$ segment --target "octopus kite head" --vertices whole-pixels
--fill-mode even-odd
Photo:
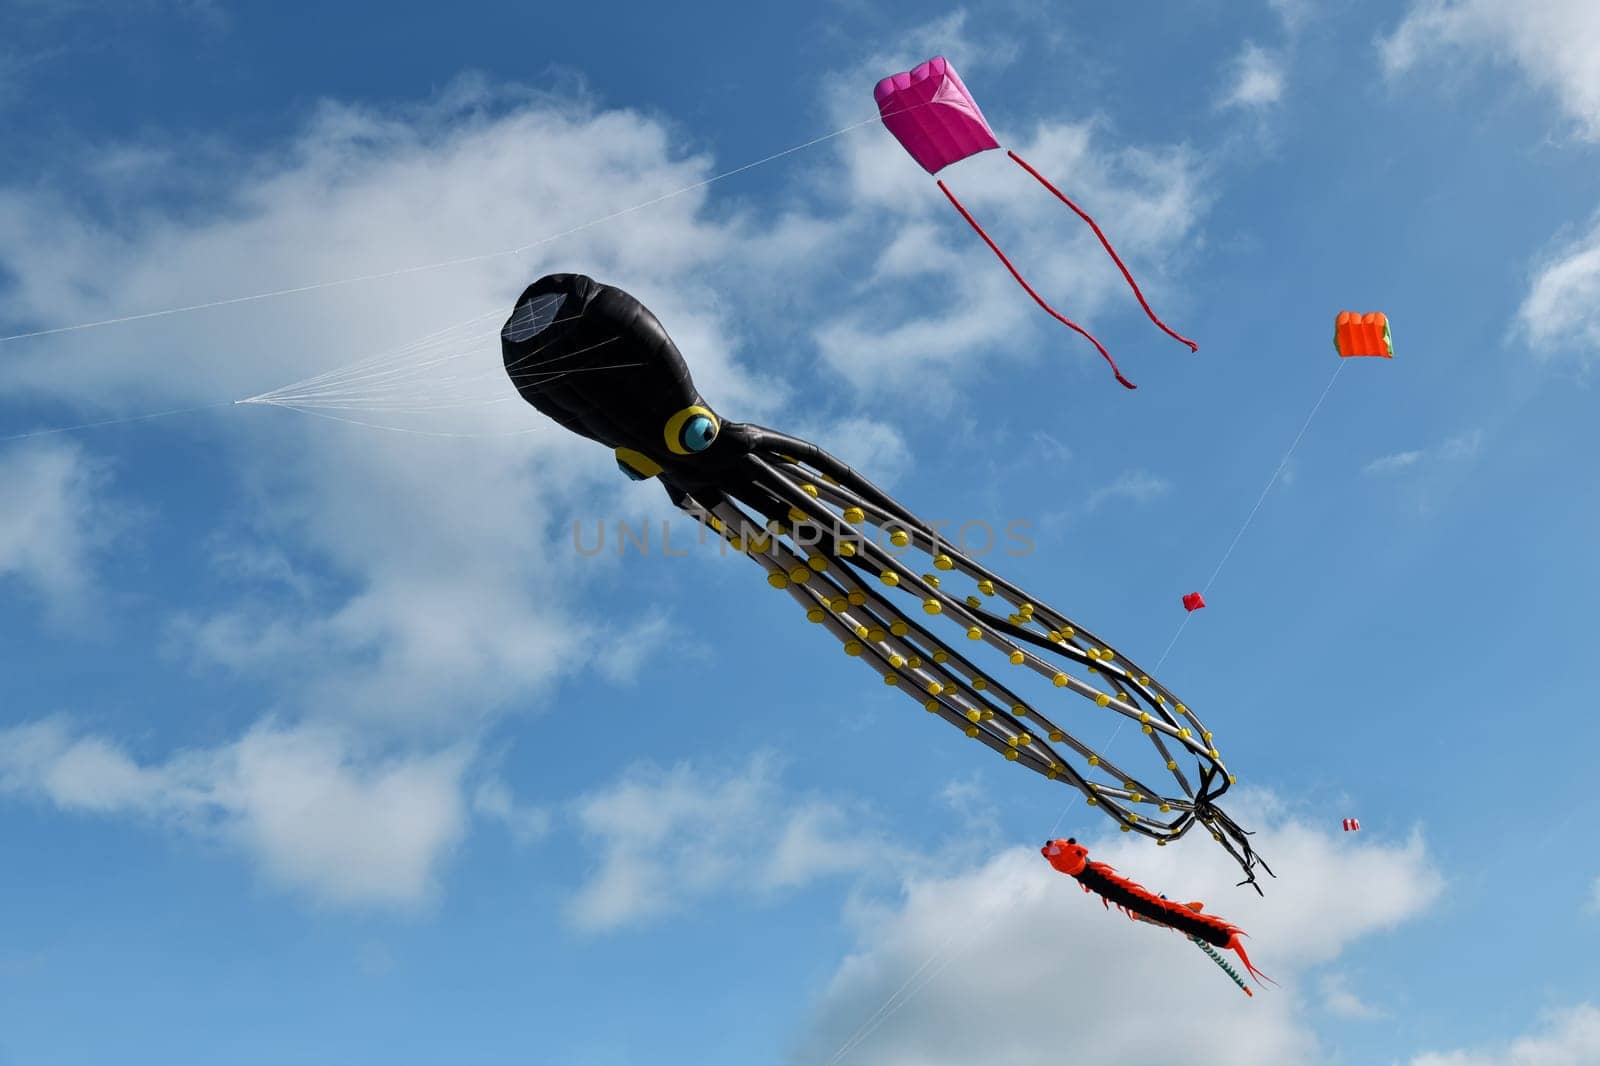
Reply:
[[[1071,876],[1081,873],[1087,866],[1087,848],[1077,843],[1074,837],[1047,842],[1041,849],[1041,853],[1057,871]]]
[[[698,393],[681,353],[654,315],[629,293],[578,274],[552,274],[539,279],[525,290],[500,333],[506,372],[527,402],[570,430],[615,449],[620,468],[636,481],[654,477],[669,469],[688,468],[715,449],[723,424]]]

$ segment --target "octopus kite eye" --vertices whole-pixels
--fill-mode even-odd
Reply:
[[[683,443],[687,449],[693,452],[704,451],[714,439],[716,434],[716,424],[707,416],[697,415],[687,422],[681,434]]]
[[[674,454],[687,455],[702,452],[709,448],[716,438],[719,428],[715,415],[707,409],[698,405],[686,408],[672,416],[665,427],[665,443]]]

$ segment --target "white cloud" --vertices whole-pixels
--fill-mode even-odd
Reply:
[[[910,450],[901,432],[892,424],[882,419],[863,416],[848,416],[823,423],[802,420],[796,424],[794,431],[843,459],[850,465],[862,471],[870,471],[870,478],[881,486],[891,486],[913,468]]]
[[[1454,460],[1464,460],[1476,457],[1481,450],[1483,434],[1481,430],[1475,429],[1449,438],[1439,447],[1439,454],[1442,458]]]
[[[459,783],[466,757],[459,752],[384,760],[361,765],[331,737],[304,732],[280,733],[256,730],[224,754],[220,777],[226,784],[224,803],[235,812],[235,831],[252,846],[270,875],[334,901],[409,904],[422,901],[432,889],[437,865],[464,833],[465,821]]]
[[[518,803],[507,785],[498,779],[481,783],[474,793],[472,805],[474,812],[502,823],[518,843],[525,844],[541,839],[549,833],[552,823],[552,815],[548,809]]]
[[[1353,1020],[1369,1020],[1384,1017],[1384,1012],[1366,1002],[1349,989],[1347,978],[1341,974],[1328,974],[1321,979],[1320,987],[1324,1008],[1336,1016]]]
[[[1190,839],[1161,850],[1125,837],[1091,842],[1091,855],[1173,898],[1205,900],[1208,909],[1245,928],[1252,962],[1282,984],[1247,998],[1183,937],[1107,913],[1074,882],[1050,870],[1034,848],[1003,851],[980,866],[937,877],[911,877],[899,902],[861,913],[860,948],[839,966],[794,1060],[824,1062],[865,1027],[869,1032],[843,1061],[901,1066],[990,1061],[1022,1066],[1059,1062],[1062,1044],[1023,1019],[1047,1017],[1101,1063],[1167,1064],[1179,1048],[1185,1063],[1242,1066],[1317,1061],[1320,1050],[1300,1011],[1302,973],[1335,958],[1354,940],[1405,922],[1438,896],[1442,885],[1419,840],[1398,844],[1357,843],[1255,810],[1245,821],[1261,830],[1253,841],[1281,876],[1266,881],[1266,898],[1233,888],[1237,870],[1209,839]],[[1135,989],[1181,997],[1187,1009],[1146,1014],[1148,1024],[1126,1025],[1127,996]],[[1010,1024],[972,1026],[973,1017],[1000,1019]],[[881,1004],[888,1007],[876,1029],[870,1021]]]
[[[177,612],[172,636],[196,661],[288,686],[271,694],[301,714],[364,717],[373,729],[430,729],[446,740],[509,708],[535,701],[557,674],[594,667],[622,679],[660,642],[641,642],[631,664],[604,654],[609,642],[587,640],[583,584],[617,562],[612,555],[568,566],[572,515],[661,516],[671,511],[660,491],[630,492],[604,451],[546,421],[515,397],[498,364],[497,322],[526,281],[552,269],[581,269],[630,288],[659,314],[688,353],[704,394],[742,414],[764,414],[776,401],[732,360],[731,325],[739,299],[707,300],[708,275],[739,259],[744,221],[704,222],[705,189],[518,255],[265,302],[8,345],[0,389],[82,406],[85,414],[112,416],[255,394],[399,345],[477,312],[491,312],[451,369],[457,377],[480,375],[497,394],[464,416],[430,415],[405,428],[477,434],[464,439],[350,427],[271,407],[235,407],[210,424],[256,506],[241,540],[290,586],[258,567],[231,604]],[[5,295],[7,320],[44,325],[92,320],[508,248],[689,185],[713,173],[708,157],[681,157],[664,125],[626,111],[596,111],[587,101],[490,92],[465,82],[431,105],[398,112],[325,105],[292,142],[255,157],[213,159],[220,199],[172,217],[142,209],[137,228],[114,229],[62,197],[26,188],[0,189],[0,259],[15,279]],[[142,189],[184,156],[153,148],[140,154]],[[36,548],[29,569],[65,588],[70,567]],[[135,179],[114,167],[97,174],[103,184]],[[393,423],[392,415],[332,411],[334,415]]]
[[[1172,484],[1166,479],[1142,470],[1124,472],[1115,481],[1091,491],[1086,502],[1086,509],[1093,511],[1113,500],[1126,500],[1135,504],[1148,504],[1169,492]]]
[[[332,732],[259,726],[231,745],[178,753],[163,762],[142,763],[105,738],[76,734],[60,720],[46,720],[0,730],[0,793],[48,803],[69,813],[134,817],[222,839],[246,853],[269,879],[322,903],[350,906],[412,907],[427,901],[435,890],[439,866],[464,833],[466,821],[460,781],[467,760],[464,750],[381,756],[362,753]]]
[[[936,861],[942,869],[959,862],[971,861],[989,853],[998,842],[1004,839],[1001,823],[1001,810],[983,784],[981,775],[975,772],[970,777],[949,781],[940,793],[940,799],[950,808],[949,834],[945,844],[939,849]]]
[[[1535,351],[1541,354],[1572,353],[1588,364],[1600,356],[1600,215],[1587,233],[1555,249],[1542,263],[1518,312],[1518,325]]]
[[[592,663],[596,672],[612,684],[623,685],[636,683],[648,663],[674,642],[674,624],[665,612],[648,614],[631,622],[620,624],[611,631],[605,651]],[[684,533],[681,541],[674,534],[665,534],[669,539],[657,547],[663,552],[688,551],[692,536],[697,539],[703,528],[695,524],[695,534]]]
[[[1038,448],[1043,457],[1050,462],[1061,464],[1069,463],[1073,457],[1072,449],[1052,434],[1042,430],[1034,430],[1030,435],[1031,443]]]
[[[1363,473],[1379,476],[1397,474],[1403,471],[1418,470],[1445,462],[1463,462],[1475,458],[1481,450],[1483,437],[1482,430],[1475,429],[1451,436],[1435,446],[1389,454],[1370,461],[1362,468]]]
[[[1363,472],[1370,474],[1385,474],[1394,473],[1414,466],[1422,460],[1426,454],[1423,450],[1410,450],[1382,456],[1367,463],[1363,468]]]
[[[1281,20],[1287,33],[1292,36],[1296,34],[1313,13],[1312,0],[1269,0],[1269,5]]]
[[[1408,71],[1452,48],[1480,51],[1500,61],[1514,63],[1531,83],[1550,91],[1588,139],[1600,139],[1600,66],[1593,58],[1600,50],[1600,9],[1590,0],[1414,0],[1405,18],[1382,44],[1383,65],[1390,76]]]
[[[1284,89],[1284,70],[1281,56],[1248,42],[1233,62],[1229,86],[1220,99],[1218,107],[1262,108],[1275,104],[1281,99]]]
[[[34,57],[25,55],[15,48],[0,49],[0,111],[9,109],[22,94],[21,90],[29,70],[34,64]]]
[[[300,600],[310,599],[314,591],[314,583],[310,575],[292,561],[280,548],[269,543],[226,542],[219,540],[214,544],[211,554],[212,567],[218,574],[238,583],[270,587],[288,591]]]
[[[775,758],[763,753],[738,770],[716,772],[684,763],[673,767],[637,766],[609,787],[581,797],[574,805],[575,822],[600,853],[598,868],[570,902],[569,917],[580,928],[599,931],[631,925],[680,909],[694,901],[735,893],[765,895],[777,890],[796,888],[822,878],[887,868],[904,857],[874,830],[861,827],[862,814],[835,801],[784,795]]]
[[[96,557],[119,530],[126,517],[103,499],[107,471],[74,443],[54,442],[46,444],[24,444],[0,450],[0,484],[5,488],[0,510],[0,588],[7,578],[20,584],[39,597],[57,621],[79,615],[93,580]]]
[[[1469,1051],[1429,1052],[1410,1059],[1410,1066],[1587,1066],[1600,1060],[1600,1007],[1586,1003],[1549,1015],[1541,1032],[1519,1038],[1506,1047],[1490,1051]]]

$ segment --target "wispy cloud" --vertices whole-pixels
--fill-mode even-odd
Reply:
[[[1362,469],[1364,473],[1376,476],[1393,475],[1410,470],[1420,470],[1436,462],[1459,462],[1469,460],[1477,456],[1482,448],[1482,430],[1473,430],[1453,436],[1430,448],[1409,450],[1385,455],[1370,461]]]
[[[1283,56],[1247,42],[1233,62],[1228,86],[1219,98],[1218,106],[1222,108],[1263,108],[1278,103],[1283,96],[1285,80]]]
[[[1370,474],[1385,474],[1394,473],[1414,466],[1424,458],[1426,454],[1423,450],[1410,450],[1383,456],[1373,460],[1363,467],[1363,472]]]
[[[848,455],[852,465],[862,470],[870,470],[874,481],[889,487],[913,468],[910,449],[902,433],[891,422],[860,415],[851,415],[823,422],[803,415],[796,423],[794,432],[839,455]]]
[[[1320,981],[1320,986],[1324,1008],[1335,1016],[1353,1020],[1369,1020],[1385,1017],[1384,1012],[1361,999],[1349,987],[1348,979],[1342,974],[1325,974]]]
[[[1252,40],[1246,40],[1225,66],[1222,76],[1223,85],[1216,97],[1214,107],[1220,111],[1233,111],[1265,119],[1274,114],[1285,95],[1304,26],[1315,13],[1310,0],[1268,0],[1268,6],[1277,17],[1282,33],[1281,42],[1275,47],[1264,46]]]
[[[1269,6],[1279,17],[1286,31],[1291,37],[1297,34],[1304,24],[1314,13],[1313,0],[1268,0]]]
[[[501,780],[491,780],[480,783],[473,794],[472,805],[473,812],[502,824],[519,844],[527,844],[543,838],[550,832],[553,821],[552,813],[548,808],[521,804],[516,801],[509,786]]]
[[[1167,494],[1172,486],[1167,479],[1143,470],[1131,470],[1120,475],[1117,479],[1090,492],[1085,503],[1086,510],[1093,511],[1112,501],[1122,500],[1141,505],[1147,504]]]
[[[758,894],[799,887],[821,878],[885,869],[901,857],[899,850],[838,800],[788,795],[782,787],[776,758],[762,753],[741,768],[716,770],[683,763],[670,768],[647,765],[636,766],[613,784],[577,799],[572,811],[582,834],[599,852],[599,868],[572,898],[568,914],[577,927],[598,932],[636,924],[677,910],[695,901],[735,893]]]
[[[63,622],[80,616],[102,553],[123,530],[128,514],[107,500],[108,470],[77,445],[60,441],[0,448],[0,485],[4,486],[4,502],[0,506],[0,588],[9,580],[37,595],[54,621]]]
[[[1059,464],[1064,464],[1070,462],[1073,456],[1072,449],[1057,437],[1043,430],[1034,430],[1030,435],[1031,443],[1039,449],[1044,461]]]
[[[993,797],[985,788],[979,775],[975,774],[968,777],[949,781],[941,791],[940,798],[950,809],[958,821],[961,837],[974,847],[986,847],[1000,839],[1000,811]]]
[[[1480,453],[1484,436],[1481,430],[1474,429],[1448,438],[1438,449],[1438,454],[1441,458],[1449,460],[1464,460],[1474,458]]]
[[[1534,350],[1541,355],[1571,354],[1587,365],[1600,358],[1600,215],[1597,215],[1587,232],[1555,248],[1545,256],[1518,311],[1518,326]]]
[[[1600,141],[1600,66],[1593,59],[1600,51],[1600,7],[1587,0],[1414,0],[1403,20],[1382,43],[1383,66],[1390,76],[1402,74],[1452,49],[1482,55],[1516,66],[1530,83],[1551,92],[1585,138]]]
[[[1490,1049],[1428,1052],[1410,1059],[1409,1066],[1579,1066],[1600,1061],[1600,1008],[1589,1002],[1548,1014],[1540,1031],[1520,1037],[1506,1046]]]

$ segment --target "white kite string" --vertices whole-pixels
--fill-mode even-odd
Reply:
[[[858,1046],[869,1037],[902,1006],[917,995],[925,986],[937,976],[954,957],[954,953],[949,951],[957,935],[953,931],[944,941],[856,1030],[827,1061],[826,1066],[833,1066],[844,1059]],[[937,965],[921,982],[916,981],[937,959]],[[917,982],[915,987],[911,988],[913,982]]]
[[[1326,385],[1305,419],[1299,431],[1279,461],[1253,507],[1233,537],[1224,553],[1200,591],[1202,596],[1209,591],[1246,531],[1250,526],[1305,435],[1343,369],[1346,359],[1341,357]],[[1187,611],[1166,648],[1151,670],[1152,674],[1159,672],[1181,637],[1193,612]],[[1127,719],[1120,719],[1103,750],[1107,753],[1120,732]]]
[[[955,953],[950,950],[957,934],[952,933],[924,961],[857,1029],[827,1061],[826,1066],[833,1066],[844,1059],[857,1047],[868,1038],[898,1010],[922,991],[955,958]],[[1063,807],[1046,836],[1052,838],[1073,805],[1069,803]],[[978,936],[987,931],[999,911],[994,908],[976,929],[974,935]],[[933,969],[921,982],[916,979],[937,961]]]
[[[880,120],[883,116],[875,114],[868,118],[715,175],[516,247],[377,272],[151,311],[31,331],[0,337],[2,343],[165,317],[408,275],[516,255],[700,189],[827,141]]]
[[[156,419],[232,406],[236,401],[221,401],[216,403],[124,417],[31,431],[0,437],[0,443],[15,441],[49,435],[66,433]]]
[[[1343,369],[1346,360],[1341,357],[1325,387],[1305,419],[1299,431],[1273,471],[1269,479],[1243,523],[1235,534],[1210,576],[1200,590],[1202,596],[1209,591],[1264,503],[1268,495],[1287,466],[1292,456],[1305,435]],[[1153,670],[1159,670],[1175,646],[1193,612],[1186,611],[1184,618]]]

